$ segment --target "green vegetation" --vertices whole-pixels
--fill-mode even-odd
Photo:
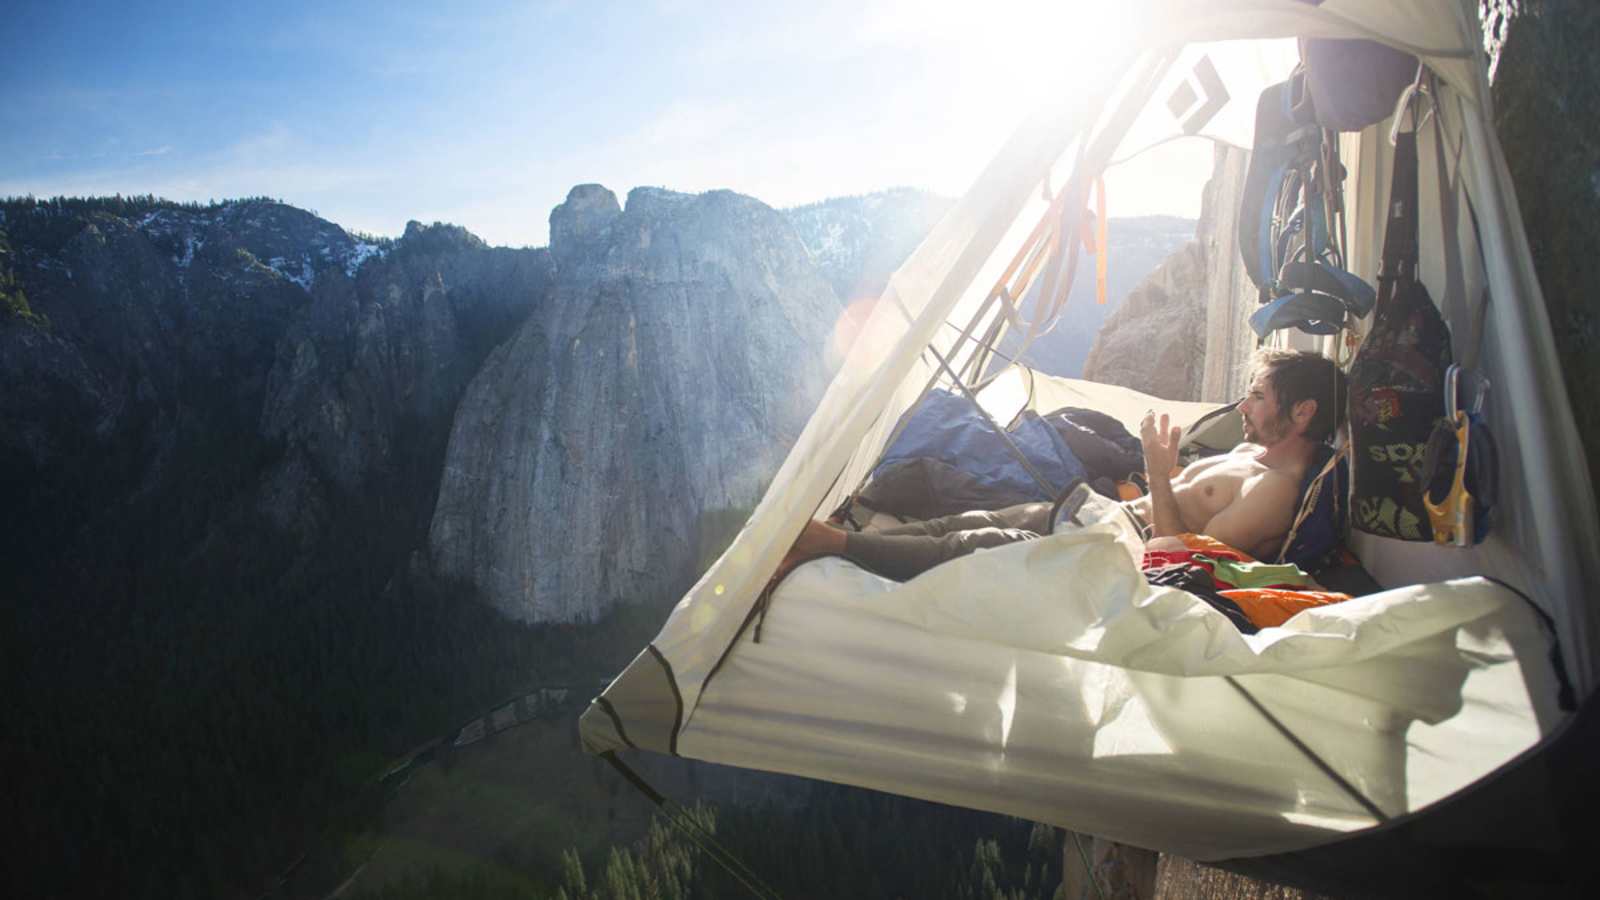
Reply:
[[[702,847],[707,833],[719,848],[732,853],[766,889],[786,897],[917,898],[964,900],[1048,900],[1060,896],[1062,858],[1059,833],[1050,827],[861,791],[819,784],[809,803],[797,808],[716,808],[701,803],[676,815],[693,823],[693,831],[658,813],[642,838],[628,846],[563,851],[557,864],[535,872],[502,863],[461,866],[438,865],[386,886],[355,894],[361,900],[424,900],[428,898],[481,898],[497,900],[634,900],[638,898],[714,900],[755,897],[744,876],[735,877]]]
[[[39,328],[48,328],[48,319],[34,312],[29,305],[24,291],[16,281],[14,271],[14,256],[6,230],[0,226],[0,307],[11,315]]]
[[[112,883],[123,896],[208,897],[258,893],[305,850],[369,830],[383,798],[371,785],[386,762],[535,683],[599,678],[619,671],[662,615],[631,611],[592,628],[532,627],[509,623],[458,585],[398,576],[411,549],[422,545],[446,435],[442,428],[405,427],[386,471],[376,473],[369,493],[322,498],[336,518],[311,546],[258,517],[249,498],[285,450],[255,438],[255,411],[220,384],[193,378],[184,387],[193,413],[166,466],[179,475],[167,486],[108,510],[102,498],[121,497],[148,472],[142,425],[125,437],[65,453],[43,472],[0,446],[0,494],[15,499],[0,552],[0,583],[7,585],[0,650],[10,686],[6,750],[15,818],[28,823],[16,852],[32,864],[12,877],[20,896],[83,894]]]
[[[364,231],[346,229],[347,234],[356,241],[371,244],[385,250],[392,249],[396,243],[395,238],[372,234]]]
[[[231,206],[256,203],[281,204],[281,200],[264,196],[206,203],[177,202],[146,195],[127,196],[114,195],[107,197],[37,199],[31,196],[0,198],[0,219],[18,243],[48,255],[56,254],[95,217],[107,215],[132,220],[163,210],[201,213],[214,211]]]

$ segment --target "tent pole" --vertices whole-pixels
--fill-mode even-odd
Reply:
[[[1059,495],[1061,489],[1049,482],[1033,465],[1016,445],[1009,435],[978,402],[976,395],[952,368],[944,356],[930,346],[926,349],[938,360],[940,366],[951,378],[955,387],[972,402],[979,415],[990,425],[1001,438],[1008,450],[1036,483],[1045,493],[1047,499],[1055,500]]]
[[[1311,762],[1381,824],[1388,821],[1389,817],[1368,798],[1295,735],[1232,676],[1225,676],[1224,680],[1231,686],[1264,718],[1284,737]]]

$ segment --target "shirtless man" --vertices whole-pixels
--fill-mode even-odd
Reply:
[[[1140,426],[1150,494],[1128,503],[1128,508],[1146,527],[1149,549],[1180,549],[1177,534],[1201,533],[1260,558],[1273,559],[1292,524],[1301,485],[1318,445],[1330,438],[1342,420],[1345,378],[1332,362],[1312,352],[1266,350],[1256,353],[1247,397],[1239,403],[1245,442],[1228,453],[1196,461],[1173,477],[1182,430],[1148,412]],[[809,522],[778,569],[778,578],[800,562],[825,555],[841,555],[889,577],[907,579],[941,562],[977,549],[1032,538],[1048,532],[1051,504],[1040,502],[993,511],[975,511],[871,533],[850,532],[822,522]]]
[[[1275,556],[1292,523],[1301,485],[1317,447],[1330,437],[1342,419],[1343,376],[1331,362],[1310,352],[1264,351],[1257,354],[1247,395],[1239,405],[1245,442],[1226,454],[1195,461],[1172,478],[1168,477],[1176,463],[1180,429],[1168,427],[1168,416],[1162,415],[1158,429],[1153,414],[1146,414],[1141,430],[1150,494],[1130,503],[1131,510],[1152,528],[1152,539],[1187,533],[1203,534],[1263,559]]]

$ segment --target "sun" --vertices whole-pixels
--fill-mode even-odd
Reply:
[[[989,4],[953,3],[909,4],[901,8],[893,26],[924,46],[939,45],[952,76],[929,88],[943,92],[937,101],[953,123],[936,146],[917,148],[928,171],[960,173],[960,184],[940,183],[935,188],[959,194],[1015,128],[1038,106],[1065,92],[1085,89],[1101,69],[1123,60],[1134,34],[1126,4],[1082,0],[995,0]]]

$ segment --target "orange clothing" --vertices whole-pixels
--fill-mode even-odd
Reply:
[[[1309,608],[1341,602],[1352,598],[1346,594],[1320,591],[1263,588],[1259,589],[1236,589],[1219,591],[1219,595],[1235,603],[1252,623],[1264,628],[1281,625],[1298,612]]]
[[[1176,536],[1190,550],[1201,551],[1224,552],[1232,555],[1246,562],[1258,562],[1255,558],[1244,552],[1206,535],[1185,533]]]

